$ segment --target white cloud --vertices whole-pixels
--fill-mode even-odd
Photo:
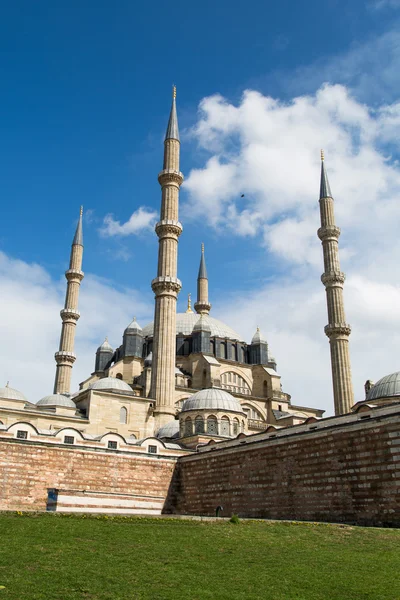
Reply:
[[[400,0],[376,0],[372,2],[371,2],[367,5],[370,10],[377,11],[389,8],[389,9],[393,9],[400,8]]]
[[[143,232],[152,230],[156,222],[157,216],[156,212],[145,207],[139,207],[125,223],[121,224],[120,221],[115,220],[112,214],[109,214],[104,217],[103,227],[99,229],[100,234],[105,237],[120,236],[137,235]]]
[[[356,400],[363,399],[363,382],[368,378],[376,379],[400,367],[398,360],[400,341],[395,334],[400,324],[400,288],[397,283],[400,258],[400,240],[398,234],[400,198],[400,172],[398,162],[393,158],[399,151],[400,103],[371,107],[357,101],[344,86],[324,84],[316,93],[294,98],[289,102],[282,102],[253,91],[245,91],[239,106],[234,106],[219,95],[201,101],[199,120],[191,133],[209,156],[203,167],[190,172],[185,185],[188,195],[187,218],[200,216],[226,235],[246,236],[260,234],[260,243],[266,247],[266,265],[269,253],[280,262],[280,275],[252,290],[243,304],[234,294],[224,304],[221,314],[228,323],[241,323],[242,332],[249,340],[257,324],[262,324],[278,362],[284,389],[293,394],[293,403],[325,407],[332,413],[332,400],[329,352],[329,343],[322,330],[327,321],[324,289],[319,279],[323,269],[321,245],[316,234],[319,224],[318,194],[319,190],[320,148],[325,148],[326,164],[335,201],[336,222],[341,227],[340,252],[342,267],[348,276],[345,288],[345,303],[347,318],[353,329],[350,341]],[[225,175],[221,194],[220,165]],[[218,313],[218,299],[214,299],[214,311]]]
[[[66,284],[65,280],[53,281],[49,275],[41,266],[13,259],[0,251],[0,296],[2,300],[2,317],[0,323],[0,337],[2,348],[0,366],[0,388],[9,380],[10,386],[21,390],[31,402],[35,402],[45,395],[52,393],[55,373],[54,353],[58,348],[61,323],[59,312],[63,305]],[[81,317],[77,324],[75,343],[77,359],[73,369],[72,391],[77,390],[79,382],[87,378],[94,369],[95,350],[107,334],[111,343],[115,348],[121,343],[123,330],[131,320],[134,314],[143,325],[152,319],[154,305],[151,293],[145,298],[133,289],[116,290],[111,282],[91,275],[86,275],[82,283],[79,302]]]

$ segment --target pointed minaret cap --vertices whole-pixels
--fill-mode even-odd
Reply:
[[[201,258],[198,276],[199,280],[201,278],[207,279],[208,278],[204,254],[204,245],[202,242],[201,249]]]
[[[267,343],[266,339],[264,337],[261,332],[259,327],[257,327],[257,329],[253,337],[251,342],[252,344],[263,343]]]
[[[178,122],[176,107],[176,87],[174,84],[173,89],[173,98],[172,103],[169,120],[166,133],[165,140],[171,139],[175,139],[180,141]]]
[[[331,191],[327,175],[324,162],[324,152],[325,151],[321,150],[321,171],[320,194],[320,199],[325,198],[332,197]]]
[[[79,245],[83,246],[83,237],[82,224],[83,206],[81,206],[80,209],[80,215],[75,234],[73,241],[73,245]]]

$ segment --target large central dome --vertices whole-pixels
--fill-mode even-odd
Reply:
[[[217,319],[207,315],[207,322],[209,323],[211,330],[211,336],[215,336],[223,338],[228,338],[234,340],[242,340],[242,337],[235,331],[227,325]],[[182,333],[185,335],[189,335],[192,333],[194,326],[200,317],[199,314],[191,312],[192,313],[177,313],[176,318],[176,334]],[[152,337],[154,330],[154,322],[151,322],[143,328],[142,332],[144,337]]]

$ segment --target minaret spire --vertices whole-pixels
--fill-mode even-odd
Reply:
[[[81,207],[79,219],[72,244],[69,267],[65,274],[67,281],[67,288],[64,307],[60,313],[62,321],[62,327],[60,339],[59,350],[55,354],[55,359],[57,364],[54,388],[54,393],[66,394],[70,394],[70,384],[72,367],[76,359],[74,352],[74,343],[76,323],[80,316],[78,309],[78,303],[80,284],[84,276],[82,271],[83,243],[82,223],[83,207]]]
[[[171,110],[164,145],[164,157],[163,168],[158,177],[162,192],[160,219],[155,228],[159,241],[158,266],[157,276],[152,282],[152,288],[155,294],[155,314],[154,323],[152,373],[150,396],[155,399],[155,415],[157,428],[171,420],[175,414],[175,371],[176,349],[176,309],[177,297],[181,287],[181,283],[177,276],[177,265],[178,239],[182,231],[182,226],[178,219],[179,199],[179,191],[183,180],[183,176],[179,169],[180,145],[178,123],[176,108],[176,89],[174,85]]]
[[[340,229],[335,225],[334,210],[334,203],[324,163],[324,154],[321,150],[320,210],[321,226],[318,231],[318,236],[321,240],[323,248],[324,264],[325,271],[321,278],[326,290],[328,313],[328,324],[325,328],[325,332],[329,339],[330,343],[332,376],[335,411],[335,416],[350,412],[354,399],[349,352],[349,336],[351,332],[351,328],[346,322],[343,297],[343,287],[346,275],[340,271],[338,244],[338,239],[340,235]]]
[[[204,252],[204,245],[202,242],[201,249],[201,256],[199,269],[197,283],[197,301],[194,306],[195,309],[198,314],[208,314],[211,308],[208,297],[208,279],[206,266]]]

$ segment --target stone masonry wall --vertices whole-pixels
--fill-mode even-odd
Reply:
[[[346,424],[346,416],[335,420],[335,424],[319,431],[302,431],[296,435],[296,428],[286,430],[285,437],[267,438],[266,434],[224,444],[225,448],[211,447],[195,455],[182,457],[179,461],[169,499],[168,511],[182,514],[215,515],[217,505],[223,505],[222,516],[238,515],[245,517],[339,522],[353,522],[372,525],[400,525],[400,411],[396,414],[362,421],[354,414]]]
[[[14,440],[0,441],[0,510],[46,510],[47,490],[53,488],[102,492],[117,494],[132,494],[151,497],[166,497],[176,460],[165,458],[151,458],[118,453],[97,452]]]

